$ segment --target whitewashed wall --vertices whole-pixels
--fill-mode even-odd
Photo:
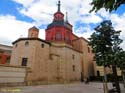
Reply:
[[[22,67],[10,66],[0,65],[0,83],[13,83],[24,82],[25,81],[26,73],[26,68]]]

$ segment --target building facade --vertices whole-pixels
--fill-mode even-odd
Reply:
[[[9,64],[10,62],[11,54],[12,50],[12,46],[8,46],[6,45],[0,44],[0,64]]]
[[[46,38],[47,39],[43,40],[38,37],[39,31],[39,29],[34,26],[28,30],[28,37],[26,38],[20,38],[13,42],[13,48],[11,60],[10,64],[16,66],[25,66],[30,68],[30,71],[28,71],[26,79],[27,82],[32,82],[39,81],[47,83],[63,83],[75,81],[80,81],[95,75],[95,63],[93,60],[93,54],[89,45],[88,47],[88,41],[82,37],[79,37],[74,34],[73,35],[72,26],[68,21],[68,19],[64,20],[64,15],[61,11],[60,6],[60,0],[58,3],[58,9],[56,13],[54,15],[53,22],[48,25],[45,31],[46,33]]]

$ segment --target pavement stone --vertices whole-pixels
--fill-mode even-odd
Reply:
[[[47,85],[45,85],[32,86],[28,86],[12,87],[8,87],[2,88],[0,89],[0,93],[104,93],[103,90],[103,83],[93,82],[88,83],[90,84],[80,83],[64,84]],[[119,86],[121,87],[121,91],[123,91],[120,93],[125,93],[125,90],[122,84]],[[110,88],[111,90],[112,86],[111,83],[108,83],[108,88]]]

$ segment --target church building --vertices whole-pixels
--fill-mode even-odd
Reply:
[[[54,13],[54,17],[52,23],[49,24],[45,30],[46,35],[45,40],[41,39],[38,37],[39,33],[39,29],[35,27],[36,26],[32,27],[28,30],[28,37],[26,38],[20,38],[13,42],[13,46],[11,58],[10,65],[27,67],[30,69],[27,74],[26,78],[26,82],[33,82],[37,81],[47,83],[64,83],[76,81],[82,81],[87,78],[89,78],[93,76],[95,76],[95,63],[93,60],[93,54],[89,45],[88,47],[88,42],[85,38],[76,36],[77,35],[73,34],[72,27],[73,27],[69,22],[66,14],[66,18],[64,21],[64,15],[61,11],[61,5],[59,0],[58,4],[58,8],[56,13]]]

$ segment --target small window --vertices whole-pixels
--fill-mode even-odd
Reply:
[[[4,53],[4,50],[0,49],[0,53]]]
[[[76,58],[75,57],[74,53],[72,56],[72,59]]]
[[[75,71],[75,65],[72,66],[73,72]]]
[[[27,40],[25,43],[25,46],[29,46],[29,42]]]
[[[0,64],[2,59],[0,55]]]
[[[90,53],[90,48],[88,46],[88,53]]]
[[[91,50],[92,53],[94,53],[94,50]]]
[[[69,41],[69,37],[67,35],[66,37],[66,41]]]
[[[21,66],[27,66],[28,58],[22,58],[22,62]]]
[[[56,33],[56,40],[61,40],[61,34],[60,33]]]
[[[41,47],[44,48],[44,44],[41,44]]]
[[[6,64],[9,64],[10,62],[10,57],[7,57]]]
[[[33,37],[33,33],[31,33],[31,37]]]

